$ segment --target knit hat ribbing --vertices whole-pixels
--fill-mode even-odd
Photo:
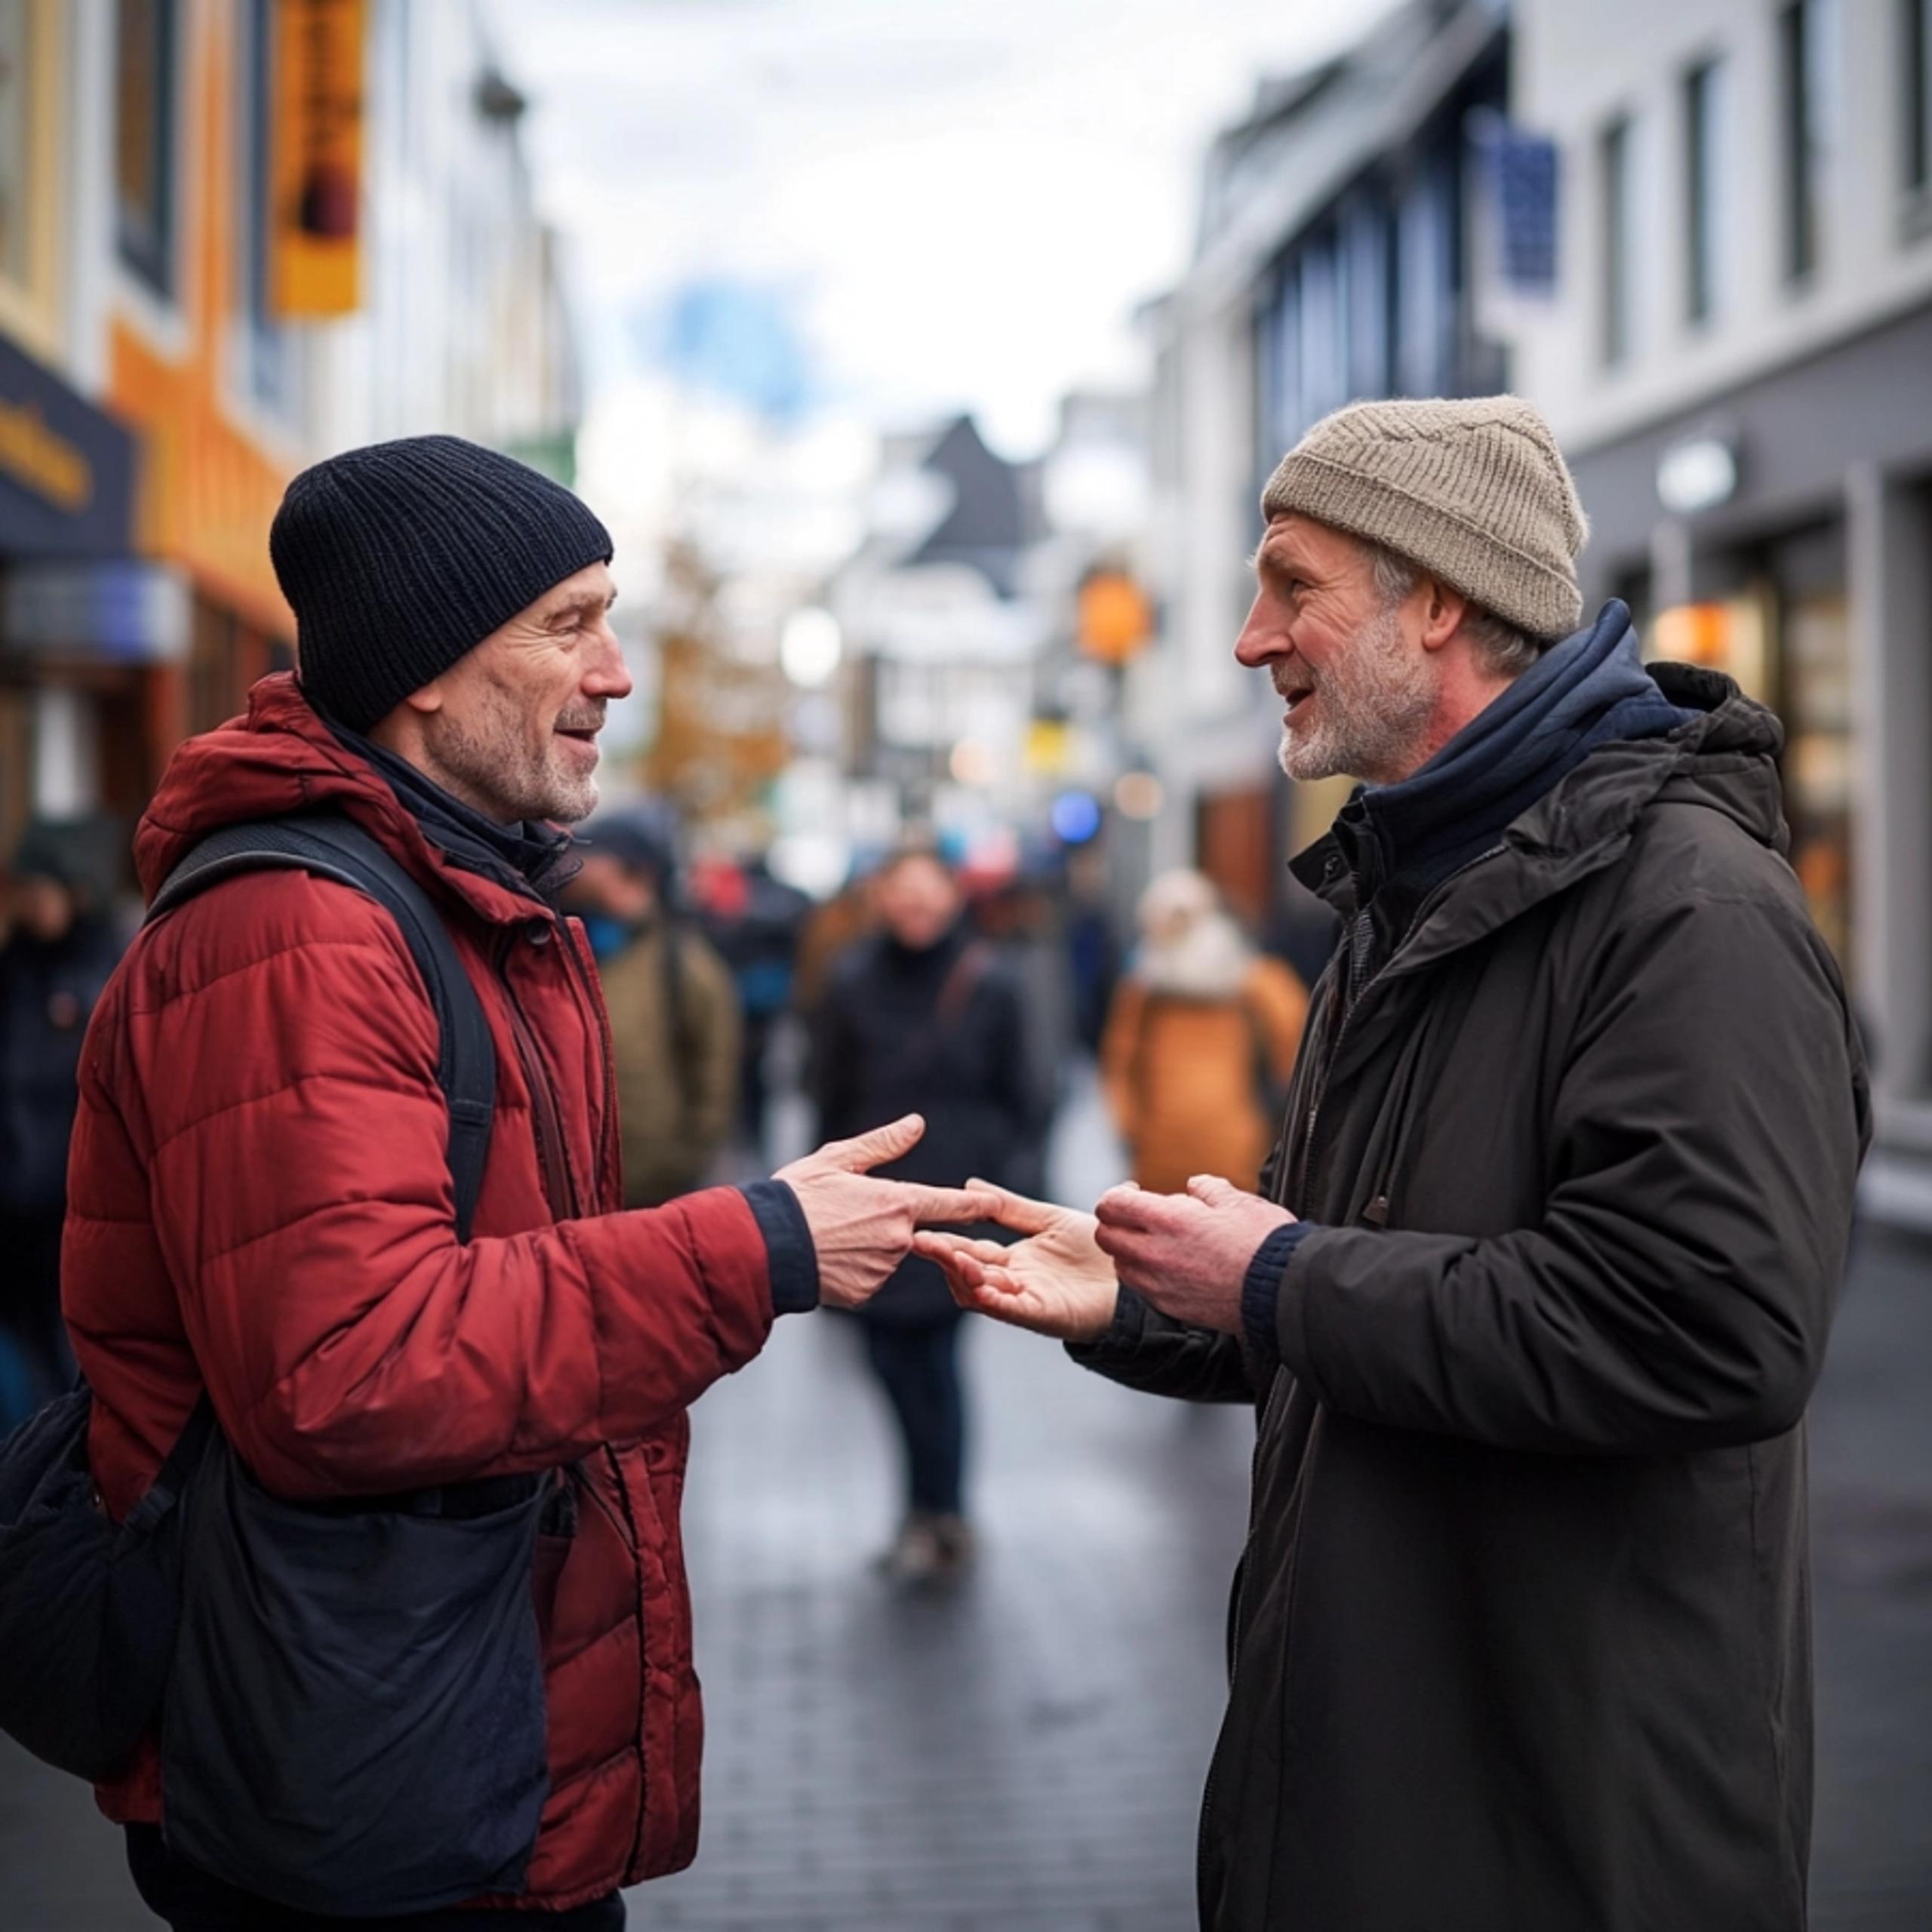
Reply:
[[[1536,638],[1555,639],[1577,628],[1583,611],[1574,560],[1587,539],[1588,525],[1555,438],[1539,412],[1518,397],[1504,395],[1463,400],[1390,401],[1352,405],[1318,422],[1281,463],[1263,491],[1264,516],[1294,512],[1386,546]]]
[[[404,438],[349,451],[303,470],[291,482],[270,531],[269,548],[278,580],[296,617],[300,684],[315,707],[351,729],[362,732],[555,585],[593,563],[611,561],[614,546],[602,523],[571,492],[515,460],[452,435]]]

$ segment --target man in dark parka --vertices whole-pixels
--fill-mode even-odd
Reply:
[[[1259,1404],[1252,1521],[1231,1617],[1232,1692],[1201,1823],[1200,1912],[1211,1932],[1786,1932],[1804,1925],[1812,1751],[1804,1412],[1822,1363],[1869,1126],[1864,1068],[1838,972],[1784,858],[1776,718],[1713,672],[1640,662],[1628,611],[1614,601],[1583,629],[1573,566],[1585,525],[1550,432],[1524,404],[1497,399],[1356,405],[1315,426],[1270,480],[1257,601],[1236,648],[1286,700],[1281,762],[1297,779],[1347,771],[1365,785],[1294,870],[1343,917],[1345,939],[1315,992],[1281,1140],[1260,1198],[1203,1175],[1180,1197],[1115,1189],[1091,1217],[1010,1198],[1018,1247],[924,1236],[965,1304],[1066,1340],[1087,1367],[1156,1393]]]

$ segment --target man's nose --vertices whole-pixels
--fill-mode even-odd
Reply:
[[[586,694],[605,699],[621,699],[629,696],[634,686],[624,659],[622,646],[607,622],[601,628],[601,648],[587,666],[581,688]]]
[[[1239,664],[1248,668],[1260,668],[1284,653],[1287,645],[1281,624],[1266,598],[1257,597],[1236,640],[1234,653]]]

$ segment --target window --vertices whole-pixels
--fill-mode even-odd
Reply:
[[[288,332],[275,318],[271,291],[273,162],[271,139],[274,97],[275,0],[247,0],[242,24],[245,27],[240,104],[243,160],[239,184],[237,306],[245,340],[249,392],[254,401],[285,414],[292,397],[291,346]]]
[[[1632,123],[1621,117],[1604,128],[1599,139],[1599,193],[1601,232],[1601,347],[1603,362],[1612,368],[1628,361],[1633,344],[1634,323],[1632,216],[1633,180]]]
[[[1901,0],[1904,39],[1905,122],[1905,184],[1909,191],[1921,195],[1932,191],[1932,0]]]
[[[30,0],[0,0],[0,278],[23,286],[31,279],[32,265],[29,233],[32,206],[29,177],[33,156],[32,40]]]
[[[1292,262],[1276,275],[1260,321],[1260,365],[1263,401],[1258,463],[1264,479],[1305,427],[1300,414],[1300,312],[1298,278]]]
[[[156,294],[171,300],[174,292],[177,202],[174,158],[176,126],[175,70],[177,43],[177,0],[116,0],[115,168],[117,241],[122,260]]]
[[[1824,193],[1829,163],[1835,140],[1837,27],[1835,0],[1798,0],[1783,13],[1780,23],[1783,164],[1785,269],[1788,279],[1801,281],[1815,272],[1821,254]]]
[[[1390,223],[1386,208],[1377,199],[1364,198],[1352,204],[1344,219],[1343,230],[1346,276],[1349,393],[1352,398],[1380,398],[1389,393],[1391,354]]]
[[[1405,187],[1397,215],[1397,382],[1401,394],[1431,397],[1452,392],[1457,312],[1454,177],[1438,155],[1432,155]]]
[[[1685,240],[1685,300],[1687,318],[1694,323],[1708,322],[1718,311],[1721,302],[1724,194],[1723,158],[1725,143],[1725,68],[1715,60],[1694,68],[1684,82]]]
[[[1304,244],[1300,261],[1300,412],[1303,424],[1311,424],[1347,401],[1346,285],[1339,271],[1334,234],[1325,230]]]

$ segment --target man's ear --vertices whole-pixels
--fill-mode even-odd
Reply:
[[[405,696],[401,703],[419,715],[426,716],[439,712],[445,706],[447,695],[444,678],[440,676]]]
[[[1470,602],[1461,592],[1432,577],[1425,579],[1426,596],[1423,611],[1423,626],[1418,639],[1425,650],[1435,652],[1444,648],[1460,629]]]

